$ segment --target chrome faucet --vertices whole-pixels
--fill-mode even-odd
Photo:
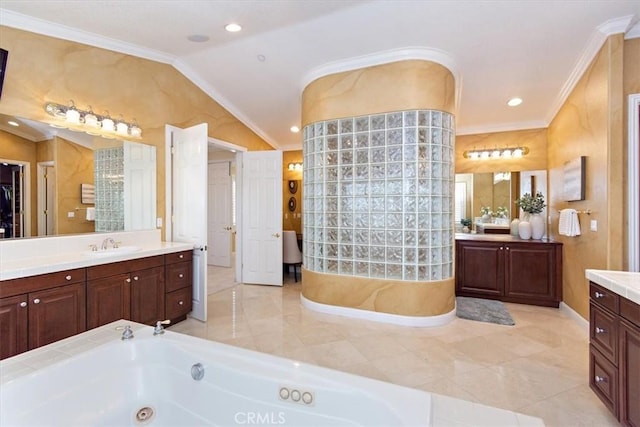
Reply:
[[[163,334],[165,333],[163,326],[164,325],[170,324],[172,322],[169,320],[165,320],[163,321],[157,321],[156,326],[155,326],[153,335],[155,336]]]
[[[128,325],[127,324],[124,328],[121,339],[124,340],[128,340],[134,338],[134,335],[132,330],[130,326]]]
[[[101,250],[107,250],[108,246],[108,245],[110,242],[113,248],[117,247],[114,239],[109,237],[104,239],[101,245]]]

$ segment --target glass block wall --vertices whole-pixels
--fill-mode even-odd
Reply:
[[[123,147],[118,147],[114,148],[100,149],[94,151],[95,187],[95,204],[96,214],[95,227],[96,231],[117,231],[124,230],[124,151]]]
[[[304,196],[304,268],[315,272],[385,279],[413,281],[435,281],[453,278],[454,222],[454,117],[449,113],[432,110],[412,110],[313,123],[305,127],[303,135],[304,170],[303,174]]]

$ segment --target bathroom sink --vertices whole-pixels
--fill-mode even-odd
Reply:
[[[104,250],[90,251],[84,251],[83,253],[85,256],[97,258],[122,255],[139,251],[143,248],[136,246],[123,246],[116,248],[109,248]]]

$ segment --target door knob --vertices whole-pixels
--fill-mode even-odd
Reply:
[[[274,237],[279,238],[280,236],[280,234],[279,233],[275,233],[271,235]]]

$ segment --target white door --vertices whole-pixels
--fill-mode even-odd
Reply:
[[[55,168],[53,162],[40,162],[38,165],[38,202],[38,236],[56,235],[55,224]]]
[[[167,125],[167,135],[171,143],[171,163],[170,170],[172,218],[171,227],[171,241],[193,243],[193,302],[192,317],[205,322],[207,318],[207,287],[206,283],[207,225],[207,124],[201,124],[185,129],[180,129]]]
[[[283,271],[282,260],[282,151],[255,151],[242,153],[242,214],[241,229],[242,251],[242,279],[244,283],[272,285],[282,286]]]
[[[125,230],[132,230],[153,229],[156,225],[156,146],[129,142],[125,141],[123,145],[124,151],[124,224]]]
[[[232,196],[231,191],[232,187],[231,166],[231,162],[224,162],[220,163],[209,163],[208,169],[208,264],[223,267],[231,267],[231,250],[233,225],[231,200]]]

